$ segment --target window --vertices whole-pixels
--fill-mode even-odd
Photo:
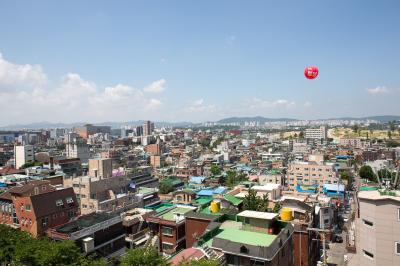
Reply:
[[[373,222],[363,219],[362,218],[363,223],[368,226],[373,227]]]
[[[46,189],[46,185],[42,185],[42,190],[45,191]]]
[[[57,217],[57,214],[53,214],[52,217],[54,221]]]
[[[265,262],[263,261],[252,259],[250,259],[250,265],[253,266],[264,266],[265,264]]]
[[[63,203],[62,199],[58,199],[57,201],[56,199],[56,206],[62,206],[63,204]]]
[[[27,211],[31,211],[31,205],[29,204],[25,204],[25,210]]]
[[[248,254],[249,250],[244,246],[241,246],[240,251],[240,253]]]
[[[398,213],[398,221],[400,221],[400,208],[397,209]]]
[[[373,257],[375,256],[371,253],[365,250],[363,250],[363,255],[371,259],[375,258]]]
[[[78,188],[80,187],[79,184],[73,184],[73,187]]]
[[[172,250],[173,248],[173,244],[163,242],[162,245],[162,249],[165,250]]]
[[[66,201],[68,204],[74,203],[73,199],[71,198],[73,197],[68,197],[67,196]]]
[[[168,235],[172,236],[173,234],[173,229],[169,227],[162,227],[162,231],[163,235]]]
[[[68,217],[70,218],[74,217],[75,213],[74,215],[74,211],[68,211]]]
[[[400,242],[395,242],[395,253],[396,255],[400,255]]]
[[[43,228],[46,228],[48,226],[49,220],[48,222],[48,217],[45,217],[44,219],[43,217],[41,223]]]
[[[84,204],[83,203],[82,208],[86,209],[87,207],[88,206]]]

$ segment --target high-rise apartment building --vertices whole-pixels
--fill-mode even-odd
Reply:
[[[334,169],[334,164],[318,164],[315,162],[297,162],[289,165],[287,173],[286,183],[288,187],[288,189],[294,191],[298,185],[316,185],[322,190],[324,184],[337,184],[339,180],[339,176],[338,172]]]
[[[135,130],[136,136],[142,136],[143,134],[143,126],[137,126]]]
[[[80,159],[82,163],[87,163],[90,156],[89,148],[87,144],[86,140],[82,139],[78,134],[74,133],[70,133],[66,135],[65,143],[66,141],[66,156],[69,158],[78,158]]]
[[[14,150],[15,168],[18,169],[26,163],[29,163],[34,162],[34,151],[33,146],[29,145],[24,145],[20,146],[14,146]]]
[[[325,126],[322,126],[318,128],[310,128],[306,129],[305,134],[305,138],[308,139],[326,139],[327,137],[327,131]]]
[[[153,123],[150,121],[145,121],[144,125],[143,126],[143,134],[144,136],[151,135],[153,133],[154,129],[154,123]]]

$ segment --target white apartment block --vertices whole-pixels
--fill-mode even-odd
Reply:
[[[359,216],[357,216],[355,221],[356,227],[355,241],[357,254],[355,260],[360,265],[367,266],[378,265],[400,265],[400,191],[383,192],[377,191],[361,191],[358,193],[359,207]]]
[[[309,128],[305,130],[305,138],[308,139],[326,139],[327,137],[327,131],[325,126],[321,126],[318,128]]]
[[[361,148],[363,147],[362,142],[360,138],[341,138],[339,141],[339,145],[342,146],[347,146],[355,148]]]
[[[14,146],[14,155],[15,161],[14,159],[15,164],[15,168],[18,169],[23,165],[26,163],[34,162],[34,151],[33,146],[29,145],[25,145],[21,146]]]
[[[74,133],[70,133],[65,136],[66,148],[66,154],[67,158],[80,158],[82,163],[87,163],[90,156],[90,153],[89,148],[86,142],[86,140],[82,139],[78,134]]]
[[[290,164],[287,171],[286,183],[288,187],[288,189],[294,191],[297,185],[316,185],[322,190],[324,184],[337,184],[339,180],[339,175],[335,168],[334,169],[334,164],[318,164],[314,162],[296,162]]]

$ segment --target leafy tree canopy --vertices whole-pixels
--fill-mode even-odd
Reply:
[[[370,181],[376,182],[377,180],[376,176],[371,167],[367,165],[365,165],[361,167],[359,171],[359,176],[364,179],[366,179]]]

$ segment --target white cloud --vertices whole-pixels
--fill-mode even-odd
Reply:
[[[366,91],[370,94],[382,94],[389,93],[390,90],[384,86],[378,86],[374,88],[367,88]]]
[[[47,82],[47,77],[43,72],[41,66],[28,64],[22,65],[14,64],[4,59],[0,52],[0,91],[11,91],[17,89],[26,91],[27,90],[31,90],[35,88],[39,87],[43,85]]]
[[[97,122],[110,120],[114,121],[155,118],[157,113],[163,106],[162,100],[148,97],[144,91],[127,85],[121,84],[100,88],[93,82],[84,79],[77,73],[67,73],[56,86],[51,86],[40,66],[20,65],[9,63],[0,57],[0,114],[8,114],[0,117],[0,124],[11,124],[45,120],[50,121],[75,122],[80,121]],[[166,80],[159,80],[152,83],[153,89],[165,86]],[[5,90],[4,85],[8,83],[16,89]]]
[[[203,104],[204,100],[202,97],[201,99],[195,100],[193,103],[194,106],[201,106]]]
[[[144,88],[143,91],[147,92],[156,93],[160,93],[164,91],[166,87],[167,83],[165,79],[161,79],[153,82],[149,85]]]
[[[280,99],[273,101],[264,100],[259,98],[254,98],[247,102],[247,104],[248,108],[252,109],[269,108],[279,108],[277,107],[284,108],[289,108],[295,106],[296,103],[294,101],[290,101],[285,99]]]
[[[304,107],[311,107],[312,105],[312,103],[308,101],[307,100],[304,104]]]

